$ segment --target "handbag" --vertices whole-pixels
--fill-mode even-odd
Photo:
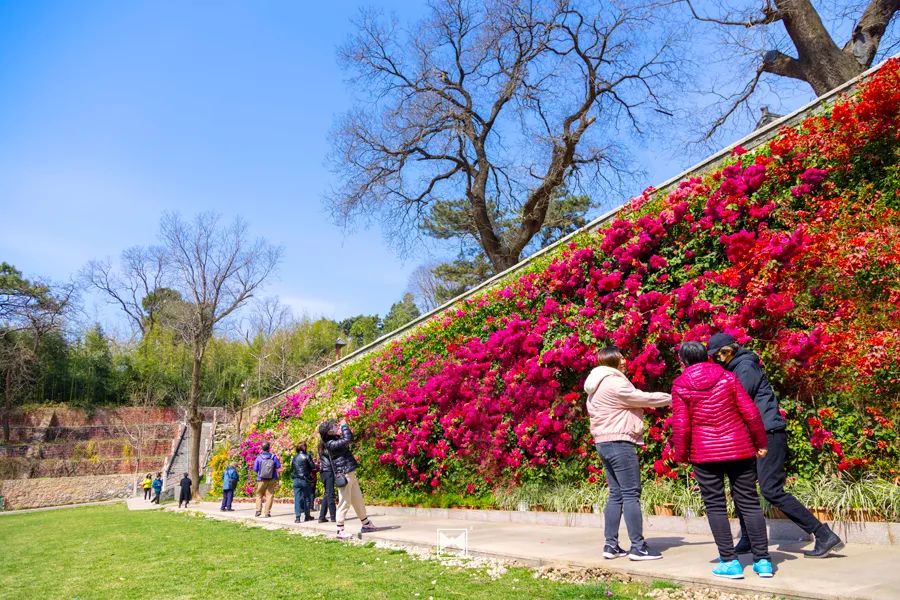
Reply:
[[[336,471],[334,462],[329,449],[328,449],[326,445],[326,450],[329,458],[329,462],[334,478],[334,485],[339,488],[343,488],[349,483],[345,475]]]

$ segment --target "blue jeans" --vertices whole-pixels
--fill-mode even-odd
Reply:
[[[305,479],[293,479],[294,507],[295,517],[299,518],[302,515],[309,516],[310,506],[309,500],[310,488],[309,482]]]
[[[223,510],[227,509],[231,509],[232,504],[235,491],[233,488],[228,490],[223,490],[223,496],[220,508]]]
[[[606,544],[617,545],[619,529],[623,512],[627,530],[632,546],[640,548],[645,544],[642,527],[642,516],[640,504],[641,488],[640,468],[635,445],[626,441],[598,442],[596,448],[602,460],[609,490],[609,498],[604,511],[605,532]]]

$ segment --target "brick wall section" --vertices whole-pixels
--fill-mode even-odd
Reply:
[[[4,497],[6,510],[55,506],[130,497],[133,490],[133,474],[117,474],[111,475],[53,478],[22,479],[12,480],[0,480],[0,496]]]

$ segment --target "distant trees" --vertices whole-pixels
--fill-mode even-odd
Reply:
[[[72,307],[75,287],[67,284],[54,285],[44,282],[27,280],[13,265],[3,262],[0,266],[0,375],[2,379],[4,440],[8,442],[10,435],[9,415],[16,401],[30,396],[29,391],[40,378],[39,365],[44,343],[52,334],[60,331],[65,316]]]
[[[385,317],[383,323],[382,335],[389,333],[418,318],[421,313],[416,305],[414,296],[410,293],[406,293],[399,302],[394,303]]]

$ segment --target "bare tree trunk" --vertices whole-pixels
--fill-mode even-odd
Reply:
[[[4,400],[3,423],[4,442],[9,445],[11,436],[11,431],[10,422],[12,414],[12,375],[11,370],[8,370],[4,382]]]
[[[820,16],[809,0],[779,0],[777,4],[786,30],[797,50],[798,58],[794,59],[778,53],[767,53],[763,69],[781,75],[792,76],[796,72],[801,78],[809,83],[817,95],[821,95],[842,84],[867,68],[858,62],[851,54],[845,53],[837,46],[823,24]]]
[[[192,376],[189,397],[188,421],[190,428],[189,476],[192,482],[192,496],[197,497],[199,490],[199,471],[200,449],[202,429],[202,417],[199,407],[199,397],[200,375],[202,366],[203,350],[195,346],[192,365]]]

